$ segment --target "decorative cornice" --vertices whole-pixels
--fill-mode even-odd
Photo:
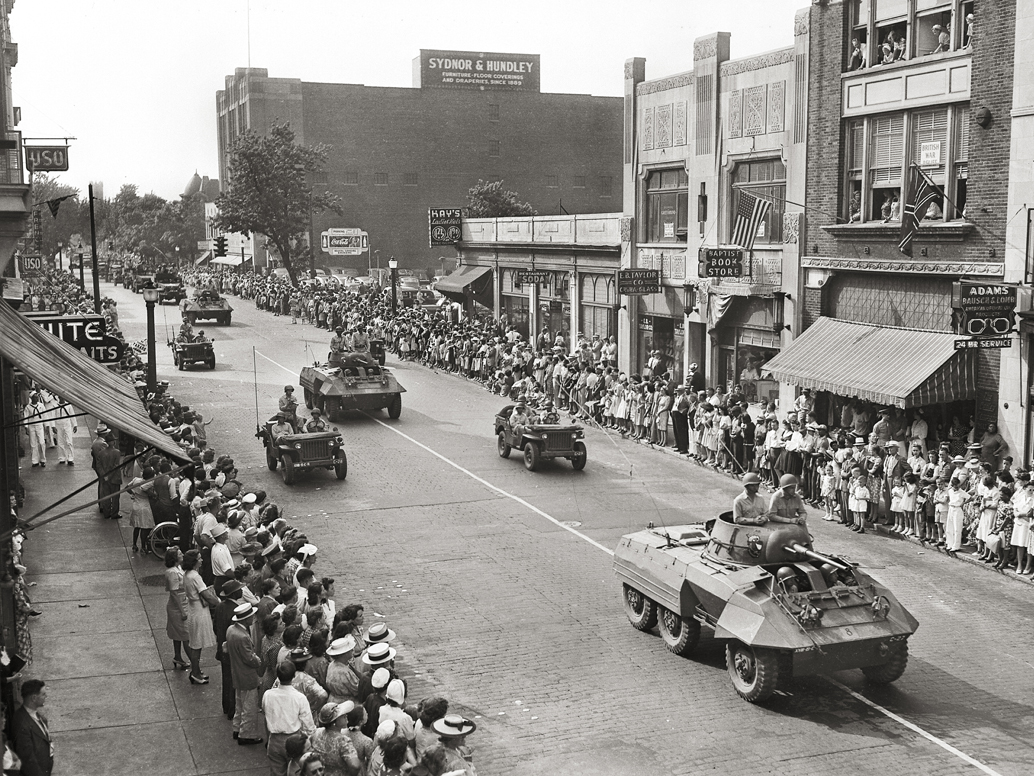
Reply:
[[[810,8],[804,8],[796,11],[794,22],[794,31],[795,37],[808,34],[809,30]]]
[[[699,39],[694,42],[694,60],[706,59],[715,57],[717,53],[717,47],[718,35],[713,35],[709,37]]]
[[[693,73],[690,72],[654,81],[644,82],[637,85],[636,90],[637,95],[649,94],[689,86],[693,84]]]
[[[794,60],[794,48],[789,48],[745,59],[726,62],[721,65],[720,72],[721,76],[726,77],[788,63]]]
[[[815,256],[804,256],[801,260],[801,267],[843,271],[888,272],[911,274],[962,276],[999,277],[1004,276],[1004,262],[957,262],[919,261],[868,259],[855,259]]]

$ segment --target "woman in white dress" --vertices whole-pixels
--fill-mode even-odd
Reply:
[[[201,650],[217,646],[207,597],[211,595],[211,588],[205,584],[197,569],[200,563],[200,554],[195,550],[190,550],[185,554],[181,565],[184,571],[183,588],[187,603],[187,630],[189,635],[187,650],[191,668],[189,677],[192,684],[207,684],[209,680],[208,676],[202,673],[200,666]]]

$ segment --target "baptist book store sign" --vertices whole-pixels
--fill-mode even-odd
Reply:
[[[431,50],[421,50],[419,61],[419,87],[426,88],[501,89],[539,92],[540,88],[539,55]]]

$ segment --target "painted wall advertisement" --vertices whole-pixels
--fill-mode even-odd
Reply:
[[[540,55],[525,54],[427,50],[422,49],[419,58],[419,86],[423,88],[500,89],[538,92],[540,88]]]

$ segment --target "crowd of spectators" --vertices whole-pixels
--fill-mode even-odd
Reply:
[[[317,548],[261,490],[246,488],[230,455],[218,455],[209,444],[203,415],[173,398],[167,381],[148,394],[138,353],[131,346],[116,369],[136,387],[149,417],[183,450],[190,463],[184,466],[99,422],[90,451],[96,475],[98,508],[104,519],[125,519],[133,529],[132,552],[160,556],[166,568],[167,634],[173,644],[173,664],[196,686],[211,682],[200,666],[203,651],[214,650],[221,669],[222,708],[238,746],[265,744],[272,774],[385,776],[389,774],[476,774],[468,741],[477,724],[449,710],[448,700],[436,695],[413,704],[396,666],[395,632],[382,621],[366,624],[362,602],[337,605],[333,578],[317,575]],[[52,272],[27,303],[32,309],[92,313],[92,300],[81,293],[70,275]],[[30,663],[32,655],[28,618],[42,614],[32,607],[22,576],[21,550],[23,535],[15,534],[11,575],[15,588],[18,652]],[[115,302],[102,301],[107,333],[122,338]],[[44,389],[26,382],[21,393],[26,409],[41,401]],[[158,539],[169,534],[154,529],[163,525],[174,527],[177,539],[171,546]],[[47,424],[34,424],[44,436],[42,468],[51,439]],[[75,465],[71,450],[57,463]]]
[[[483,385],[486,390],[544,413],[567,412],[569,417],[617,431],[625,438],[656,447],[667,447],[691,460],[739,476],[754,471],[773,490],[787,473],[798,479],[802,497],[831,521],[838,520],[860,532],[880,522],[894,532],[956,552],[964,542],[976,545],[978,557],[1027,575],[1034,574],[1027,524],[1034,518],[1034,488],[1005,490],[1016,517],[992,519],[1003,502],[999,472],[1012,480],[1025,473],[1014,470],[1004,441],[994,426],[981,430],[957,416],[942,427],[930,422],[921,411],[884,408],[855,398],[839,402],[839,425],[818,422],[813,395],[806,388],[791,407],[780,413],[774,403],[752,403],[738,385],[708,387],[694,363],[684,381],[676,381],[655,351],[636,374],[619,371],[615,338],[577,336],[573,349],[569,337],[544,331],[531,343],[503,316],[463,317],[450,305],[404,307],[392,316],[389,294],[376,288],[345,292],[312,283],[295,291],[284,278],[245,276],[200,276],[195,280],[255,299],[256,306],[331,330],[375,332],[399,358],[456,374]],[[968,495],[957,530],[940,485],[951,491],[953,481]]]

